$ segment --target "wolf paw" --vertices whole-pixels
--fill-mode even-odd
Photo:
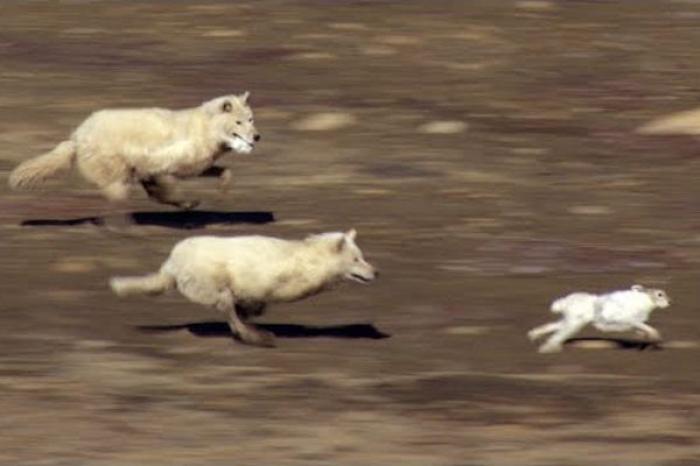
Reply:
[[[252,329],[240,335],[241,341],[246,344],[254,346],[265,347],[274,347],[276,346],[274,334],[270,332],[264,330],[256,329],[254,330]]]
[[[192,210],[199,206],[200,202],[199,200],[191,200],[189,201],[182,201],[177,204],[178,207],[184,210]]]

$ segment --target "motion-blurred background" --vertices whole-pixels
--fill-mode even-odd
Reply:
[[[248,90],[263,139],[252,156],[231,155],[224,161],[234,172],[233,190],[223,197],[209,179],[187,181],[184,187],[202,199],[201,213],[183,216],[136,193],[128,204],[110,205],[76,175],[39,192],[11,193],[3,181],[0,191],[0,329],[0,464],[13,465],[391,465],[635,465],[694,466],[700,463],[700,318],[697,314],[700,252],[699,200],[700,143],[690,135],[642,135],[635,130],[655,118],[700,106],[700,3],[692,1],[248,1],[2,1],[0,8],[0,170],[5,177],[18,162],[52,148],[91,112],[104,107],[143,106],[188,107],[222,94]],[[358,243],[384,274],[372,286],[345,286],[309,301],[275,307],[260,321],[278,325],[278,348],[266,351],[233,343],[220,317],[177,296],[118,300],[105,285],[110,274],[154,270],[177,240],[189,235],[259,233],[287,237],[357,227]],[[637,282],[667,289],[673,307],[655,313],[651,322],[665,336],[664,350],[652,351],[632,335],[604,336],[588,329],[560,355],[539,355],[524,333],[547,319],[550,300],[574,290],[607,291]],[[135,224],[110,226],[111,218],[131,213]]]

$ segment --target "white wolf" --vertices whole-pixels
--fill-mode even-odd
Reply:
[[[60,143],[50,152],[22,163],[10,174],[9,183],[12,188],[26,188],[34,186],[75,164],[84,178],[98,186],[109,200],[124,200],[127,196],[132,181],[140,182],[150,197],[159,202],[183,208],[194,208],[199,202],[180,199],[174,187],[175,178],[201,175],[225,152],[232,149],[240,153],[249,153],[260,138],[253,121],[253,114],[248,102],[249,92],[239,95],[228,95],[213,99],[193,108],[178,110],[159,108],[105,109],[93,113],[74,131],[69,139]],[[223,188],[227,185],[231,177],[229,170],[219,169]]]
[[[540,346],[539,352],[546,353],[560,351],[564,342],[589,323],[599,330],[606,332],[625,331],[634,330],[644,335],[652,341],[660,341],[661,337],[657,330],[645,323],[649,318],[652,311],[657,308],[665,308],[670,305],[670,301],[666,293],[659,289],[645,288],[641,285],[633,285],[630,289],[598,295],[580,292],[570,294],[553,302],[551,312],[562,314],[562,320],[539,326],[529,331],[528,335],[531,340],[535,340],[544,335],[553,332],[546,342]]]
[[[176,244],[171,253],[158,272],[138,277],[115,277],[110,280],[111,289],[120,296],[132,294],[158,294],[175,287],[191,301],[209,306],[227,314],[230,329],[245,343],[262,346],[274,346],[274,337],[270,334],[245,322],[250,317],[262,314],[267,303],[295,301],[320,292],[343,279],[349,279],[364,283],[372,281],[378,273],[366,260],[355,242],[356,232],[352,230],[345,233],[336,232],[313,235],[303,240],[287,240],[262,236],[219,237],[213,236],[200,236],[188,238]]]

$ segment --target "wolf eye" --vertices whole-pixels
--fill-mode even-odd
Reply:
[[[241,121],[236,121],[237,126],[238,125],[241,125]]]
[[[249,121],[250,122],[252,123],[253,122],[253,118],[250,118]]]

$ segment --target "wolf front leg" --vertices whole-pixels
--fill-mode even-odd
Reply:
[[[224,168],[221,173],[219,177],[219,188],[221,193],[224,194],[228,193],[231,187],[232,181],[233,176],[231,170],[228,168]]]
[[[218,178],[219,184],[219,189],[222,194],[224,194],[228,192],[232,183],[232,173],[229,168],[213,165],[200,174],[200,176],[205,177],[213,177]]]
[[[123,180],[119,180],[106,185],[100,188],[104,196],[109,200],[113,202],[119,202],[128,199],[130,187],[128,181]]]
[[[176,179],[171,175],[157,175],[141,180],[141,184],[150,198],[164,204],[175,206],[182,209],[189,210],[193,209],[199,204],[199,200],[185,200],[181,198],[176,183]]]

